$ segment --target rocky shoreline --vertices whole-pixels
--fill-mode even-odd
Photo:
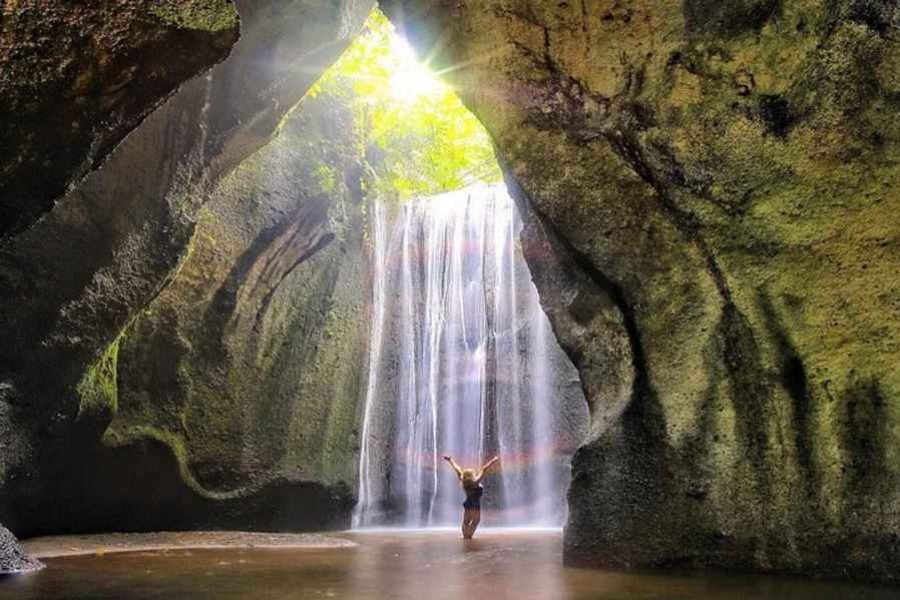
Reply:
[[[44,568],[44,564],[38,560],[30,556],[24,552],[18,542],[17,538],[8,530],[0,525],[0,576],[20,573],[38,570]]]

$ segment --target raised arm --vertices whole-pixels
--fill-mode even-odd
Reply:
[[[454,460],[450,455],[443,455],[443,459],[447,461],[452,468],[460,479],[462,478],[462,469]]]
[[[487,470],[495,464],[499,460],[499,456],[495,456],[485,464],[483,465],[478,473],[476,478],[476,482],[480,482],[484,476]]]

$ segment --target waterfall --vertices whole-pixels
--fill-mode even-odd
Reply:
[[[456,477],[440,457],[450,453],[463,467],[476,467],[495,454],[501,455],[501,467],[485,478],[484,523],[513,526],[559,526],[564,522],[569,459],[581,435],[571,423],[587,424],[586,406],[574,368],[555,341],[517,242],[521,225],[515,205],[503,185],[483,185],[404,203],[390,211],[377,203],[371,214],[372,280],[372,319],[359,474],[359,498],[354,517],[354,526],[396,525],[418,527],[457,525],[463,498]]]
[[[370,425],[371,421],[370,411],[373,403],[369,401],[376,396],[379,366],[383,341],[382,332],[384,320],[385,290],[385,280],[383,268],[385,262],[384,217],[384,209],[380,204],[376,204],[370,219],[372,237],[372,302],[373,312],[370,331],[368,356],[369,360],[365,408],[361,440],[359,488],[359,501],[354,511],[353,527],[362,527],[365,523],[363,518],[367,511],[369,502],[372,496],[370,475],[371,471],[369,445],[371,437]]]

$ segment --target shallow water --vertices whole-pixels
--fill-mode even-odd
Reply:
[[[561,535],[557,532],[509,532],[484,530],[471,542],[463,542],[455,532],[364,532],[345,535],[360,544],[352,548],[272,550],[249,549],[142,552],[47,559],[48,568],[41,572],[0,581],[0,599],[35,600],[241,599],[282,600],[333,598],[360,599],[443,599],[640,600],[883,600],[899,598],[900,589],[871,586],[859,586],[773,577],[721,575],[653,575],[564,568],[561,564]]]

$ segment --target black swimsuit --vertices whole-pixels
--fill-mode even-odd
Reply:
[[[484,489],[479,483],[471,487],[463,487],[466,494],[466,499],[463,505],[464,508],[469,509],[480,509],[481,498],[484,492]]]

